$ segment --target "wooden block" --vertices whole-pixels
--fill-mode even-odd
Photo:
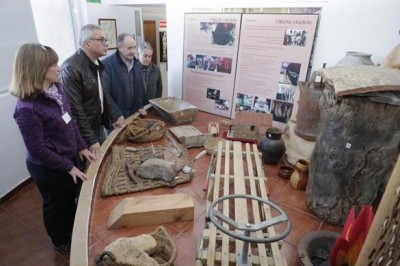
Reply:
[[[160,224],[181,221],[194,220],[194,206],[193,201],[190,195],[183,193],[177,193],[175,194],[148,196],[127,198],[121,201],[112,211],[109,217],[107,228],[110,229],[114,229],[124,227],[130,227],[143,225]]]
[[[201,132],[195,127],[191,125],[187,125],[183,126],[180,126],[172,127],[169,129],[174,136],[187,148],[203,146],[206,139],[213,137],[214,136],[210,133],[206,133],[204,134]]]

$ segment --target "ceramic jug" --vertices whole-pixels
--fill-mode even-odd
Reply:
[[[298,190],[305,190],[308,182],[308,180],[309,162],[307,160],[301,159],[296,162],[294,171],[291,175],[290,179],[290,183],[292,187]]]
[[[261,150],[262,154],[262,158],[265,163],[270,164],[274,164],[278,163],[278,162],[284,153],[285,151],[285,145],[282,139],[281,140],[282,131],[279,129],[275,127],[271,127],[266,130],[266,136],[260,141],[259,146],[260,151]]]
[[[336,66],[353,65],[374,65],[373,61],[371,59],[371,54],[359,52],[352,51],[348,51],[346,54],[346,56],[339,61],[336,65]]]

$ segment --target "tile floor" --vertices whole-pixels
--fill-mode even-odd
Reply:
[[[0,265],[69,265],[69,257],[53,250],[51,243],[45,232],[42,217],[41,200],[40,195],[34,183],[30,183],[21,190],[10,199],[0,206]],[[288,181],[277,176],[277,167],[264,164],[265,173],[268,179],[267,186],[269,193],[269,199],[282,208],[288,215],[292,222],[292,231],[283,241],[281,253],[289,266],[300,265],[297,258],[297,244],[304,234],[311,231],[322,230],[341,231],[341,227],[331,226],[313,215],[307,207],[305,201],[305,192],[296,190],[291,187]],[[194,265],[199,237],[205,226],[205,193],[202,189],[207,171],[209,160],[206,156],[194,163],[195,174],[191,183],[182,184],[174,188],[161,188],[143,192],[135,193],[135,196],[164,194],[178,192],[183,192],[191,194],[195,205],[195,217],[194,221],[178,222],[164,225],[171,237],[175,242],[178,248],[178,255],[175,265],[180,266]],[[144,226],[112,230],[107,230],[106,225],[110,211],[120,201],[122,196],[103,198],[99,197],[99,186],[94,197],[93,216],[90,228],[89,253],[90,265],[94,265],[94,257],[101,252],[106,245],[123,235],[128,237],[151,232],[155,230],[158,226]],[[209,114],[200,113],[193,125],[203,132],[207,130],[204,121],[221,122],[221,118],[216,116],[210,118]],[[189,149],[189,154],[192,159],[202,149]]]

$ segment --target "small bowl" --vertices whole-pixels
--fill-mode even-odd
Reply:
[[[278,168],[278,176],[284,179],[290,179],[291,174],[294,172],[294,167],[290,165],[280,165]]]

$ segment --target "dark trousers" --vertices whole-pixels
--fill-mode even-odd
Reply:
[[[70,242],[71,240],[76,208],[75,198],[77,193],[77,185],[73,182],[73,178],[66,172],[56,170],[43,166],[35,164],[27,160],[26,162],[28,170],[33,179],[34,179],[43,199],[43,215],[45,228],[52,241],[55,246]]]

